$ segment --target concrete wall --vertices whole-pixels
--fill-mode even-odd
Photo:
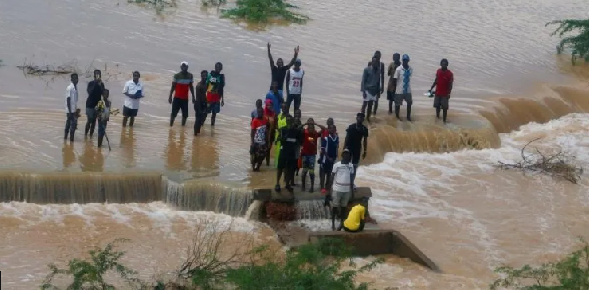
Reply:
[[[400,232],[389,230],[366,230],[358,233],[350,233],[342,231],[312,232],[309,233],[309,242],[314,243],[326,238],[342,239],[345,243],[353,248],[355,254],[359,256],[363,256],[385,254],[393,254],[403,258],[408,258],[413,261],[429,268],[435,271],[440,271],[436,264],[431,260],[404,236]]]

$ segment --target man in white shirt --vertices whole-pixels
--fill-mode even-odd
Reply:
[[[352,175],[355,172],[354,165],[350,162],[351,154],[349,149],[344,149],[341,161],[334,164],[332,171],[333,184],[332,187],[332,230],[336,230],[335,223],[336,215],[339,216],[340,224],[337,230],[341,230],[343,222],[346,216],[346,209],[353,192],[353,179]]]
[[[132,80],[126,82],[123,91],[126,97],[124,100],[123,113],[123,119],[122,126],[125,127],[127,123],[128,118],[130,118],[129,126],[132,127],[139,108],[140,99],[144,97],[144,93],[143,84],[139,81],[140,75],[139,71],[134,71]]]
[[[397,67],[394,77],[396,84],[396,90],[394,98],[395,104],[395,113],[396,117],[400,120],[399,114],[400,106],[402,105],[402,101],[406,101],[407,105],[407,120],[411,122],[411,116],[412,96],[410,84],[410,80],[413,74],[413,70],[408,64],[410,60],[409,56],[405,53],[402,57],[402,64]]]
[[[74,142],[74,134],[77,126],[78,108],[77,110],[78,94],[77,86],[78,82],[78,74],[72,72],[71,77],[71,82],[66,89],[66,98],[65,103],[66,117],[67,117],[64,135],[64,139],[66,142],[68,134],[70,134],[70,142]]]
[[[304,70],[300,68],[301,64],[301,59],[296,59],[295,63],[293,68],[287,71],[286,80],[287,99],[286,104],[288,105],[288,109],[291,107],[292,101],[294,106],[294,112],[298,109],[300,109],[301,102],[301,98],[303,83]]]

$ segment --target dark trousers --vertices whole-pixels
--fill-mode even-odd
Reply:
[[[174,98],[172,102],[172,110],[171,117],[175,118],[181,109],[183,119],[186,119],[188,116],[188,100],[186,99]]]
[[[194,134],[198,134],[199,133],[202,126],[203,126],[207,116],[207,113],[204,111],[200,112],[196,112],[194,127]]]
[[[74,113],[69,114],[68,112],[66,115],[67,118],[64,133],[64,137],[65,141],[67,139],[67,135],[70,134],[70,141],[74,141],[74,134],[77,127],[77,118],[76,118]]]
[[[287,104],[289,110],[291,106],[293,101],[294,111],[294,112],[298,109],[300,109],[301,101],[301,94],[289,94],[287,98],[286,104]]]

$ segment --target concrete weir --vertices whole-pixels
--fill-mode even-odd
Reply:
[[[293,238],[282,238],[283,242],[292,247],[311,242],[317,242],[321,239],[329,238],[340,239],[353,248],[356,255],[361,256],[388,254],[393,254],[402,258],[407,258],[432,270],[439,272],[438,266],[402,234],[394,230],[385,230],[378,227],[375,220],[368,216],[368,200],[365,230],[357,233],[350,233],[343,231],[321,231],[317,232],[309,231],[303,228],[298,228]],[[247,213],[247,217],[267,222],[280,221],[291,221],[302,218],[306,214],[299,211],[300,207],[307,207],[306,203],[315,202],[321,205],[308,205],[311,209],[326,210],[322,205],[324,197],[318,193],[312,193],[296,191],[292,193],[284,190],[277,192],[271,189],[253,189],[253,203]],[[349,208],[364,198],[368,199],[372,196],[370,187],[358,187],[349,204]],[[311,214],[321,216],[315,218],[324,218],[330,214],[317,211]]]

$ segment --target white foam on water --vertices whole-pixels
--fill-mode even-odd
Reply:
[[[537,248],[541,252],[558,248],[554,238],[549,233],[563,222],[563,218],[571,216],[561,214],[561,205],[565,205],[564,197],[579,197],[583,209],[588,206],[589,122],[589,114],[571,114],[544,124],[532,123],[523,126],[515,132],[500,135],[501,147],[497,149],[465,150],[448,153],[387,153],[381,163],[359,167],[356,180],[358,185],[372,187],[373,197],[370,203],[370,214],[383,225],[396,228],[408,228],[430,238],[440,238],[440,232],[450,242],[461,245],[452,250],[473,250],[485,261],[485,265],[490,271],[504,261],[507,255],[505,247],[507,241],[498,236],[501,225],[491,222],[504,214],[507,222],[527,221],[534,224],[527,224],[527,230],[533,230],[548,237],[547,248]],[[539,138],[530,145],[546,155],[561,150],[567,155],[573,156],[575,164],[584,169],[581,182],[575,185],[563,180],[543,175],[524,175],[519,171],[500,171],[493,165],[499,162],[513,163],[521,160],[521,150],[526,143]],[[457,230],[454,237],[447,229]],[[527,155],[536,149],[526,149]],[[486,204],[497,203],[498,208]],[[518,247],[517,242],[513,241],[513,246]],[[522,193],[521,197],[515,196]]]

